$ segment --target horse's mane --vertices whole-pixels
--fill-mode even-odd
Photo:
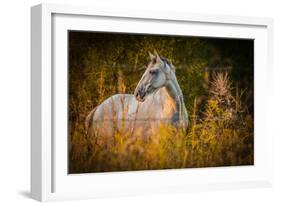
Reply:
[[[167,59],[164,57],[160,56],[161,60],[167,64],[167,66],[168,64],[170,68],[175,72],[175,68],[171,62]]]

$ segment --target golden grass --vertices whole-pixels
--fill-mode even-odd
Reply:
[[[241,99],[242,94],[236,87],[236,95],[232,96],[232,92],[231,83],[227,74],[217,73],[213,78],[210,90],[210,96],[205,107],[203,114],[198,114],[196,99],[194,101],[193,111],[188,111],[191,115],[189,129],[186,131],[165,125],[160,126],[156,135],[143,138],[133,138],[128,132],[122,131],[116,131],[112,136],[110,141],[102,141],[102,144],[97,144],[97,139],[103,139],[103,137],[86,137],[82,122],[72,125],[69,149],[69,173],[101,172],[137,170],[167,169],[184,168],[213,167],[220,166],[251,165],[254,163],[253,144],[253,121],[252,116],[244,111]]]

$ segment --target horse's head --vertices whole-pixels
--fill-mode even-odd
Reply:
[[[141,102],[145,101],[146,97],[151,94],[155,92],[159,89],[165,86],[167,82],[174,73],[174,68],[172,64],[167,60],[164,58],[159,56],[158,54],[154,55],[150,53],[149,52],[150,60],[150,61],[144,73],[135,90],[134,94],[137,100]]]

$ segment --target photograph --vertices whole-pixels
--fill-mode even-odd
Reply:
[[[68,121],[68,174],[135,171],[239,166],[254,165],[254,39],[210,37],[172,35],[127,33],[68,30],[68,97],[67,101]]]

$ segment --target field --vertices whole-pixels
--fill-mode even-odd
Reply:
[[[76,32],[69,32],[69,120],[69,173],[77,173],[161,169],[189,168],[242,165],[250,165],[254,164],[253,83],[253,40],[216,39],[173,36],[163,36]],[[185,103],[189,116],[189,125],[187,132],[170,126],[161,126],[157,134],[146,138],[146,142],[139,138],[132,138],[127,131],[116,131],[109,142],[101,137],[98,144],[96,138],[85,135],[84,122],[87,115],[91,110],[111,95],[118,93],[133,93],[135,87],[146,67],[148,60],[148,51],[155,51],[172,61],[176,68],[176,75],[183,93]]]

